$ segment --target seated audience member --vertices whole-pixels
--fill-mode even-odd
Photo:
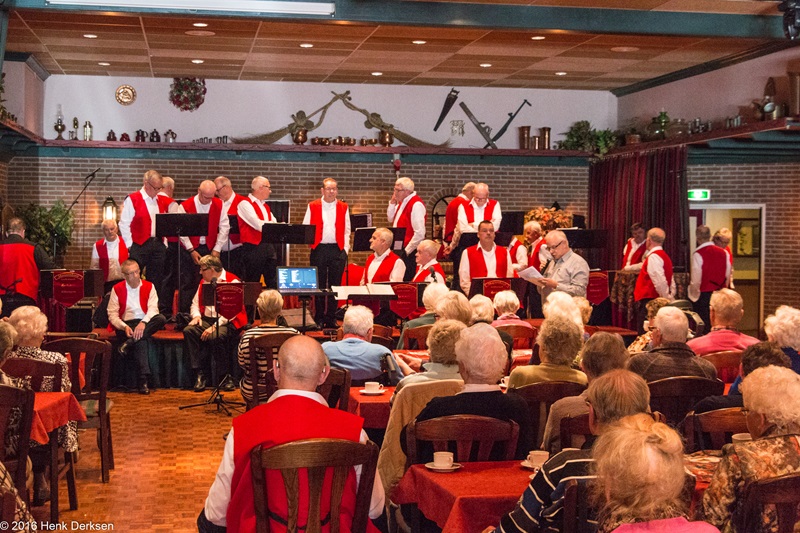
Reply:
[[[573,297],[564,292],[556,291],[549,295],[543,304],[543,314],[545,318],[562,317],[572,321],[581,328],[581,333],[584,333],[583,329],[584,323],[581,311]]]
[[[747,347],[760,341],[756,338],[743,334],[738,330],[738,326],[743,316],[743,300],[739,294],[729,289],[723,288],[712,293],[710,303],[710,330],[708,334],[689,340],[686,344],[698,355],[703,355],[714,352],[734,350],[743,350]]]
[[[539,356],[542,364],[521,366],[516,368],[510,373],[508,388],[517,388],[527,385],[545,381],[567,381],[587,385],[587,377],[582,371],[574,369],[570,366],[582,348],[582,336],[579,327],[573,322],[565,318],[558,317],[544,319],[535,343],[539,346]]]
[[[535,475],[523,494],[514,510],[502,517],[497,531],[508,533],[525,533],[535,531],[561,531],[563,516],[563,490],[555,490],[563,480],[588,477],[592,461],[592,440],[586,442],[581,449],[567,449],[551,457]],[[589,409],[589,424],[592,435],[602,435],[621,418],[649,411],[650,394],[647,385],[641,377],[626,370],[621,369],[610,371],[592,381],[587,391],[587,402]]]
[[[394,394],[396,395],[405,385],[435,380],[452,379],[461,379],[455,351],[455,345],[461,333],[466,327],[463,323],[450,319],[436,321],[430,330],[427,339],[430,361],[422,365],[423,372],[408,374],[397,384]]]
[[[745,378],[741,386],[749,432],[754,440],[746,442],[726,445],[722,451],[722,458],[703,497],[702,503],[704,519],[726,533],[762,533],[779,531],[774,509],[765,512],[755,529],[745,529],[744,518],[745,495],[751,484],[758,481],[800,472],[800,375],[787,368],[769,366],[756,369]]]
[[[492,300],[485,296],[479,294],[472,297],[469,302],[472,308],[472,318],[470,324],[485,323],[489,325],[493,324],[495,312]],[[513,337],[507,332],[496,330],[500,337],[506,347],[509,360],[512,356],[513,344]]]
[[[433,324],[436,319],[435,308],[437,304],[449,291],[445,284],[439,283],[430,283],[425,289],[423,293],[423,304],[425,308],[425,313],[418,317],[406,322],[403,327],[397,345],[398,350],[406,348],[405,343],[405,335],[407,330],[416,327]]]
[[[495,296],[493,305],[498,317],[490,324],[495,327],[506,325],[518,325],[533,330],[533,326],[528,322],[519,318],[517,312],[520,307],[520,302],[515,292],[511,290],[499,291]]]
[[[800,348],[800,310],[784,305],[777,308],[774,314],[768,317],[765,321],[764,327],[768,340],[778,345],[790,359],[792,364],[792,368],[795,372],[800,374],[800,354],[797,353]]]
[[[137,262],[129,259],[123,262],[121,271],[126,280],[116,284],[112,289],[107,308],[108,321],[115,329],[117,338],[120,343],[119,352],[124,355],[131,351],[138,366],[138,391],[142,394],[149,394],[148,379],[150,374],[149,357],[150,339],[154,333],[162,329],[167,319],[159,312],[157,291],[153,284],[140,278],[140,269]]]
[[[747,376],[755,369],[772,365],[791,369],[791,362],[789,358],[776,344],[768,342],[760,342],[746,348],[743,352],[740,367],[740,375],[736,381],[736,387],[732,386],[725,396],[710,396],[698,402],[694,409],[695,413],[701,413],[718,409],[737,407],[743,407],[743,399],[738,385],[743,377]]]
[[[2,363],[10,356],[17,339],[17,334],[15,329],[6,321],[0,321],[0,367],[2,367]],[[11,387],[23,388],[26,380],[6,375],[0,368],[0,385],[13,386]]]
[[[598,332],[585,342],[579,357],[581,369],[585,374],[589,383],[607,372],[612,370],[625,368],[629,355],[621,336],[604,332]],[[588,413],[587,396],[587,391],[583,391],[580,395],[563,398],[555,402],[551,407],[547,421],[543,438],[542,449],[552,452],[563,447],[572,447],[571,443],[560,443],[560,428],[561,420],[566,417],[574,417]]]
[[[582,323],[584,327],[588,325],[592,315],[593,309],[592,305],[585,297],[581,296],[572,296],[573,300],[578,308],[581,314]]]
[[[637,533],[720,533],[715,526],[702,522],[690,522],[685,518],[688,511],[683,492],[686,481],[682,439],[676,431],[665,424],[654,421],[650,415],[642,413],[624,418],[597,438],[592,453],[594,461],[593,471],[596,476],[591,485],[590,498],[599,518],[598,532]]]
[[[250,341],[260,336],[281,333],[300,334],[297,330],[290,327],[278,325],[277,321],[283,307],[283,298],[278,291],[270,289],[261,292],[257,300],[256,304],[261,322],[259,326],[251,328],[244,333],[239,343],[238,350],[238,363],[243,372],[243,376],[240,383],[240,390],[244,399],[249,402],[252,398],[252,379],[250,375]],[[270,370],[266,366],[266,360],[261,360],[259,364],[259,374],[265,374]]]
[[[692,376],[715,379],[717,375],[716,369],[712,363],[696,356],[686,343],[689,329],[687,316],[677,307],[667,306],[660,309],[657,314],[653,325],[652,336],[653,350],[632,356],[628,363],[628,369],[640,375],[648,382],[670,377],[687,376]]]
[[[658,310],[670,303],[667,298],[659,297],[649,301],[646,305],[647,315],[647,320],[644,328],[646,332],[639,336],[627,347],[630,354],[648,351],[652,349],[652,329],[654,328],[655,318]]]
[[[388,365],[390,384],[395,385],[404,375],[393,358],[392,351],[384,346],[371,343],[373,332],[373,314],[367,307],[358,305],[349,307],[344,316],[343,325],[343,338],[339,341],[331,341],[323,343],[322,347],[329,360],[332,367],[345,369],[350,371],[352,381],[359,382],[374,380],[382,376],[385,365]]]
[[[533,444],[533,433],[528,406],[520,396],[504,394],[497,383],[503,376],[506,364],[506,352],[497,331],[489,325],[479,323],[463,330],[455,346],[459,370],[465,384],[462,392],[454,396],[435,398],[416,417],[417,422],[450,415],[475,415],[515,421],[519,426],[519,435],[515,458],[524,460]],[[425,447],[420,452],[423,462],[432,460],[432,447]],[[405,428],[401,435],[401,443],[405,449]]]
[[[324,398],[314,391],[327,379],[329,367],[318,342],[309,337],[298,335],[288,340],[280,349],[273,366],[278,389],[267,402],[235,418],[226,441],[220,466],[197,521],[199,533],[215,533],[227,531],[255,531],[255,515],[251,476],[250,455],[252,449],[260,444],[267,448],[293,441],[314,438],[333,438],[365,443],[368,439],[362,428],[363,419],[340,410],[329,408]],[[342,496],[340,522],[341,531],[350,531],[360,468],[355,468],[356,483],[347,482]],[[276,497],[269,500],[270,529],[285,530],[288,517],[285,498]],[[384,494],[380,477],[376,471],[370,504],[369,516],[374,519],[381,515],[384,507]],[[285,494],[284,482],[279,472],[271,470],[266,475],[269,494]],[[307,505],[307,485],[303,482],[300,486],[300,501]],[[320,516],[325,517],[329,511],[326,507],[330,500],[323,494]],[[308,513],[301,506],[299,529],[305,530],[303,519]],[[378,530],[369,522],[367,530],[373,532]]]
[[[28,507],[16,489],[12,475],[7,469],[4,464],[0,461],[0,498],[5,498],[6,495],[12,495],[15,500],[15,504],[13,516],[2,516],[8,521],[17,524],[13,529],[15,531],[37,531],[25,525],[33,524],[37,523],[33,515],[29,512]]]
[[[235,384],[230,374],[230,355],[223,347],[228,339],[237,335],[239,330],[247,324],[247,316],[244,305],[232,321],[220,315],[214,305],[207,306],[203,305],[202,295],[203,285],[214,283],[241,283],[240,279],[232,273],[225,271],[219,258],[209,255],[201,257],[199,264],[200,273],[202,278],[191,304],[191,320],[183,332],[187,350],[192,368],[196,375],[194,392],[202,392],[208,384],[204,368],[208,367],[212,351],[212,344],[217,345],[213,352],[216,358],[219,375],[225,376],[225,380],[221,385],[222,390],[231,391],[235,389]]]

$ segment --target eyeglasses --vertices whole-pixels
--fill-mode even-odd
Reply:
[[[551,250],[555,249],[559,247],[568,241],[562,241],[557,244],[550,247]]]
[[[326,191],[333,192],[338,190],[338,187],[324,187],[325,192]]]
[[[163,186],[157,187],[148,181],[146,184],[147,185],[156,191],[159,191],[164,189],[164,187]]]
[[[140,270],[137,270],[133,271],[127,272],[123,272],[124,277],[132,276],[136,276],[138,277],[140,273]]]
[[[228,187],[228,185],[224,185],[216,189],[216,193],[219,193],[227,187]]]

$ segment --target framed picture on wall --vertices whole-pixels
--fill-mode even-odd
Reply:
[[[760,257],[760,252],[761,239],[760,230],[760,223],[759,219],[743,218],[733,218],[733,236],[732,249],[734,257]]]

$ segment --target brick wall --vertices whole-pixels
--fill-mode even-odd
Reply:
[[[771,164],[767,165],[706,165],[690,166],[688,170],[688,184],[690,188],[710,188],[714,203],[749,204],[766,204],[765,239],[765,270],[762,275],[765,279],[764,308],[765,316],[772,313],[776,307],[783,304],[800,307],[800,251],[797,246],[797,238],[800,234],[800,213],[796,210],[800,201],[800,168],[795,164]]]
[[[339,181],[339,196],[348,202],[353,213],[373,212],[376,225],[387,225],[386,208],[394,182],[394,174],[389,163],[370,163],[252,162],[116,159],[101,159],[17,157],[11,161],[8,170],[10,201],[14,206],[33,202],[48,205],[60,198],[69,203],[83,186],[83,177],[100,166],[104,169],[76,208],[76,228],[64,265],[74,268],[88,268],[90,245],[100,237],[100,207],[106,196],[111,195],[121,208],[125,195],[141,187],[143,172],[152,167],[176,179],[176,198],[185,198],[195,193],[198,182],[224,174],[230,178],[237,192],[247,193],[251,179],[261,173],[271,179],[272,199],[289,199],[292,203],[291,222],[301,223],[308,200],[319,197],[322,178],[329,175]],[[417,191],[426,202],[429,212],[438,198],[458,193],[465,181],[486,181],[490,186],[492,196],[500,201],[504,210],[526,210],[539,205],[550,205],[557,200],[563,208],[576,213],[587,214],[588,169],[579,167],[424,164],[403,164],[403,173],[415,179]],[[292,246],[291,264],[303,265],[308,263],[307,246]],[[353,254],[351,260],[363,263],[366,254]],[[103,177],[110,172],[112,176],[105,183]]]
[[[7,185],[8,179],[8,163],[0,161],[0,207],[4,206],[8,201],[8,189]]]

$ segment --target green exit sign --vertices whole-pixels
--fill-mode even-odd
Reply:
[[[689,189],[688,192],[688,199],[691,201],[710,201],[710,189]]]

